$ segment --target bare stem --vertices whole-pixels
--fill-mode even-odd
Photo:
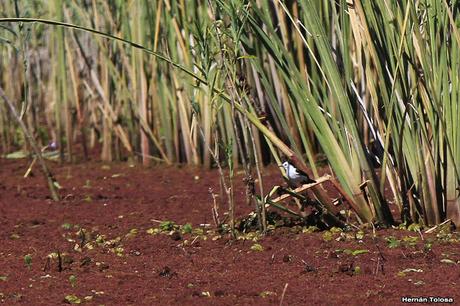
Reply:
[[[48,168],[35,140],[29,132],[25,124],[20,117],[15,108],[12,102],[6,95],[3,89],[0,86],[0,95],[1,97],[9,108],[13,116],[16,120],[21,128],[25,136],[37,157],[40,164],[41,164],[44,175],[46,180],[47,180],[52,199],[59,202],[60,198],[56,188],[55,183],[56,182],[53,176]]]

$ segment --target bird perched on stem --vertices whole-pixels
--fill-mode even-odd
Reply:
[[[294,184],[304,184],[315,183],[316,181],[310,178],[309,178],[308,174],[307,174],[301,170],[296,168],[295,166],[291,164],[287,161],[285,161],[280,167],[284,168],[286,172],[286,175],[290,182]]]

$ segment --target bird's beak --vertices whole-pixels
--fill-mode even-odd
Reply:
[[[278,167],[283,168],[283,165],[278,165]]]

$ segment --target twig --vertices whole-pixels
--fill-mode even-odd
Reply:
[[[379,270],[383,273],[381,274],[385,274],[384,267],[384,263],[386,260],[386,259],[383,254],[380,248],[377,243],[373,237],[373,241],[375,244],[376,249],[377,247],[378,255],[379,255],[377,259],[377,263],[375,273],[376,276],[378,274]]]
[[[30,165],[25,173],[23,177],[26,178],[29,176],[32,171],[33,167],[35,164],[37,160],[37,157],[34,157]]]
[[[211,195],[213,199],[213,203],[212,212],[213,219],[216,227],[217,229],[221,224],[221,223],[219,219],[218,211],[218,207],[217,203],[216,196],[213,192],[212,188],[209,188],[209,192]]]
[[[205,146],[207,149],[217,166],[220,178],[220,182],[226,194],[229,206],[232,206],[233,199],[232,178],[228,179],[230,180],[230,187],[228,187],[228,186],[225,179],[226,178],[219,158],[219,154],[213,151],[209,144]],[[204,140],[205,139],[206,139],[202,126],[199,123],[198,126],[200,133]],[[233,222],[231,225],[232,231],[231,229],[232,235],[235,239],[234,224]],[[217,147],[217,137],[216,135],[216,149]],[[197,112],[193,115],[198,116]]]
[[[283,304],[284,299],[285,295],[288,285],[288,283],[286,283],[284,287],[280,301],[280,304],[278,305],[282,306]]]
[[[304,201],[306,200],[300,193],[304,191],[315,187],[320,184],[324,183],[326,181],[332,181],[331,176],[327,174],[317,179],[314,183],[305,184],[291,191],[287,190],[288,194],[284,194],[272,200],[268,199],[268,196],[265,200],[265,203],[277,207],[275,208],[281,209],[289,213],[304,217],[302,214],[298,214],[287,209],[277,204],[277,203],[290,197],[294,197],[295,198]],[[342,227],[346,225],[338,218],[334,215],[333,211],[331,211],[326,207],[322,206],[319,202],[313,205],[322,213],[322,215],[326,217],[332,222],[338,226]],[[269,193],[273,195],[273,192]]]
[[[329,181],[331,177],[330,175],[326,175],[315,180],[317,181],[314,183],[305,184],[297,188],[292,191],[293,194],[297,194],[309,189],[326,181]],[[290,192],[289,194],[284,194],[270,201],[276,203],[286,199],[293,196]]]
[[[57,250],[58,266],[58,271],[61,272],[63,271],[62,260],[61,254],[59,250]]]
[[[265,208],[272,206],[285,212],[295,216],[298,217],[302,216],[301,215],[293,211],[288,208],[278,204],[266,198],[264,202],[265,204]],[[258,200],[258,197],[257,198]]]
[[[432,233],[434,231],[438,228],[452,221],[450,220],[452,219],[448,219],[443,222],[429,229],[424,232],[426,234]]]

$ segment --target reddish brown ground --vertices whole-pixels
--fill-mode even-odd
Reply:
[[[250,250],[254,243],[250,240],[233,240],[226,236],[213,240],[218,234],[209,234],[206,240],[193,234],[148,234],[146,230],[160,226],[155,220],[171,220],[179,224],[191,223],[195,229],[204,223],[212,224],[211,212],[212,200],[207,189],[219,190],[216,172],[175,168],[155,168],[129,167],[125,164],[105,166],[101,163],[67,166],[51,165],[62,188],[63,201],[56,203],[48,199],[48,193],[38,168],[34,172],[35,176],[26,179],[21,178],[27,167],[27,161],[0,160],[0,301],[5,304],[56,305],[63,303],[66,296],[73,294],[89,305],[279,305],[284,292],[284,305],[346,304],[398,305],[402,296],[437,296],[454,298],[456,304],[460,301],[458,261],[460,257],[456,234],[440,235],[447,243],[434,235],[423,234],[424,242],[417,233],[398,230],[379,230],[375,240],[371,240],[371,232],[367,231],[362,242],[352,237],[336,240],[341,234],[334,234],[331,241],[326,240],[323,233],[297,233],[291,228],[277,229],[258,241],[263,251]],[[237,176],[237,188],[238,216],[251,210],[243,204],[242,176]],[[272,168],[266,180],[267,185],[282,182]],[[389,235],[401,239],[401,245],[390,249],[386,240]],[[370,251],[354,256],[340,251],[345,249]],[[61,252],[61,273],[57,258],[46,259],[49,254]],[[424,245],[430,238],[434,242],[431,250],[425,250]],[[30,266],[25,265],[24,257],[29,253],[31,257]],[[105,235],[97,244],[96,240],[98,235]],[[68,279],[75,276],[74,287]],[[405,269],[417,269],[399,273]],[[410,245],[411,238],[415,245]]]

